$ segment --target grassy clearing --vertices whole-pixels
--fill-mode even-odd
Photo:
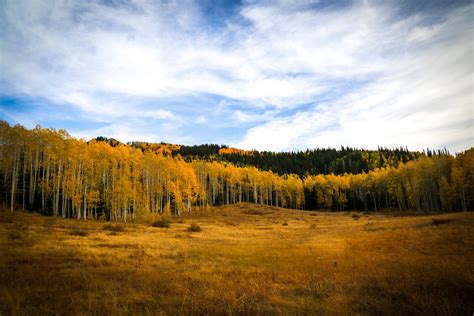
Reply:
[[[402,216],[390,214],[338,213],[307,212],[242,204],[215,208],[209,213],[175,222],[168,229],[158,229],[147,224],[120,225],[45,217],[27,213],[0,211],[0,314],[155,314],[453,314],[470,314],[474,308],[474,213],[439,214],[430,216]],[[187,231],[192,223],[203,230],[197,234]],[[86,235],[71,233],[75,231],[85,231]]]

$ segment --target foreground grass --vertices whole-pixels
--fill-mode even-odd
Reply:
[[[397,216],[393,214],[329,213],[295,211],[243,204],[212,209],[210,213],[172,223],[169,228],[159,228],[141,224],[109,225],[99,222],[57,219],[21,212],[0,211],[0,314],[225,314],[471,314],[474,310],[474,213],[464,213],[424,216]],[[195,222],[203,231],[193,232],[187,229]]]

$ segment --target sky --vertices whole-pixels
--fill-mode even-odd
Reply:
[[[284,151],[346,146],[370,149],[405,146],[412,150],[448,148],[453,154],[474,146],[474,5],[472,1],[427,0],[374,1],[316,1],[225,1],[69,0],[0,0],[0,119],[30,128],[36,126],[66,129],[72,136],[88,140],[97,136],[113,137],[123,142],[134,141],[165,142],[190,145],[207,143],[224,144],[245,149]]]

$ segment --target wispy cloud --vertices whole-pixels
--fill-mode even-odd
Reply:
[[[235,146],[247,148],[264,148],[274,150],[345,145],[374,148],[379,145],[388,146],[408,145],[411,149],[422,149],[428,146],[438,148],[446,147],[454,151],[459,151],[474,145],[473,129],[474,85],[472,78],[473,70],[472,7],[468,6],[452,11],[436,22],[427,12],[399,19],[387,13],[389,8],[381,6],[366,8],[349,8],[347,12],[333,17],[332,25],[323,20],[319,28],[342,32],[329,37],[329,44],[319,43],[324,48],[331,47],[334,52],[323,65],[328,65],[322,74],[325,78],[338,77],[340,66],[345,65],[342,73],[349,78],[361,76],[367,80],[365,84],[334,97],[322,110],[317,96],[314,102],[315,107],[305,111],[301,111],[288,118],[275,120],[252,128],[243,139],[236,142]],[[281,14],[285,16],[295,14],[284,10]],[[331,67],[331,58],[335,56],[335,62]],[[344,14],[355,15],[350,19]],[[362,25],[356,22],[363,19]],[[273,11],[272,15],[279,15]]]
[[[46,108],[65,114],[78,111],[77,120],[96,122],[83,129],[74,128],[76,134],[85,137],[104,135],[122,139],[198,143],[207,142],[230,143],[240,147],[278,150],[325,146],[349,145],[363,147],[406,145],[413,149],[445,146],[452,150],[461,150],[473,145],[473,42],[472,3],[459,2],[442,10],[432,10],[427,5],[420,11],[405,13],[396,4],[373,1],[349,1],[327,4],[318,1],[286,2],[250,1],[237,6],[217,8],[220,14],[209,15],[201,2],[175,1],[160,2],[152,1],[7,1],[0,7],[0,94],[10,98],[37,98],[49,102]],[[31,125],[35,120],[23,121],[22,103],[18,102],[15,108],[0,105],[4,117]],[[38,114],[36,121],[54,125],[54,119]]]

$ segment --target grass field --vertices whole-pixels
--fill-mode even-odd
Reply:
[[[212,208],[207,214],[175,220],[168,228],[153,227],[148,224],[133,224],[119,225],[100,222],[59,219],[23,212],[0,211],[0,315],[70,314],[154,314],[312,314],[392,314],[471,315],[474,311],[474,213],[461,213],[401,216],[394,213],[382,214],[307,212],[244,204]],[[203,230],[193,233],[187,229],[194,222]]]

